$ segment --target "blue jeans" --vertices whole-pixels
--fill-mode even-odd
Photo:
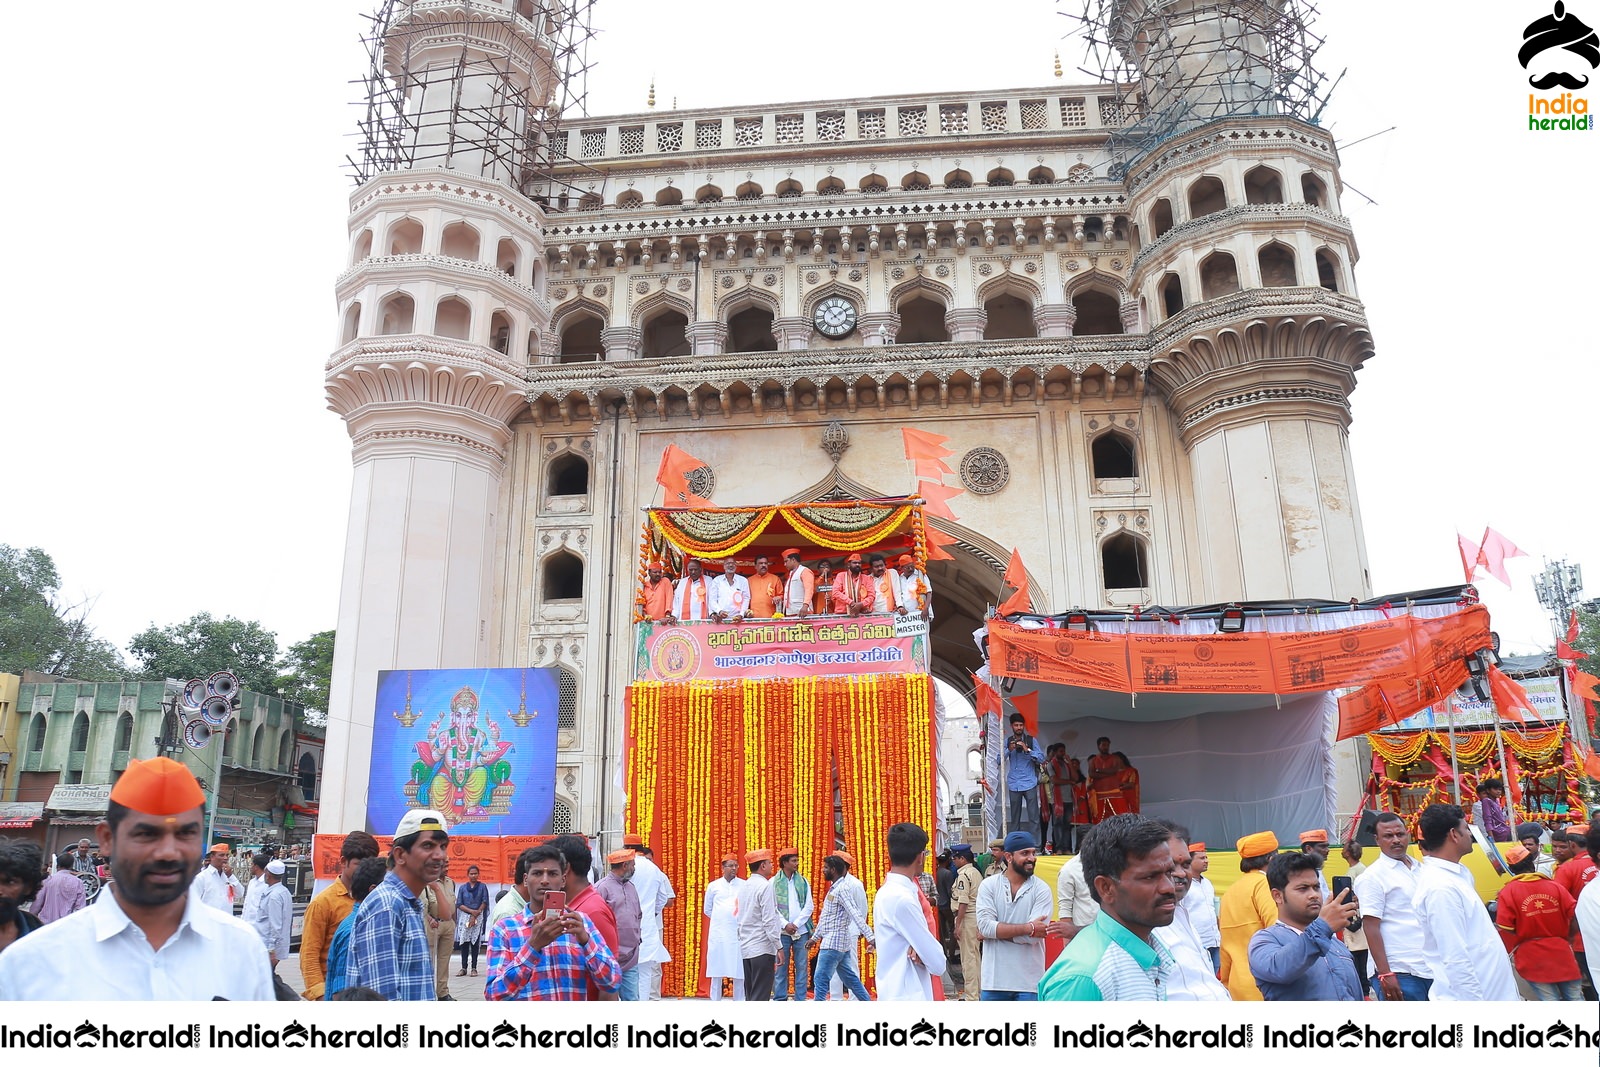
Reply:
[[[1035,786],[1021,790],[1008,790],[1008,820],[1007,831],[1023,830],[1037,836],[1039,824],[1038,790]]]
[[[984,989],[980,991],[979,1001],[1029,1002],[1038,1001],[1038,995],[1036,991],[1009,991]]]
[[[1216,946],[1206,949],[1212,962],[1212,968],[1214,974],[1220,971],[1220,946]]]
[[[1432,983],[1432,978],[1425,978],[1406,973],[1396,972],[1402,995],[1406,1001],[1428,1001]],[[1375,975],[1369,980],[1376,1000],[1382,1001],[1384,998],[1379,981]]]
[[[1539,982],[1528,982],[1539,1001],[1583,1001],[1582,983],[1580,978],[1568,981],[1547,983]]]
[[[621,1001],[635,1002],[639,1001],[639,971],[638,966],[622,971],[622,980],[618,996]]]
[[[819,951],[813,982],[815,1000],[824,1001],[829,1000],[832,980],[837,974],[846,991],[859,1000],[870,1002],[871,998],[854,967],[849,965],[853,958],[853,953],[840,950],[824,949]]]
[[[804,1001],[807,997],[809,960],[808,955],[810,936],[808,932],[794,935],[781,935],[779,951],[777,956],[774,983],[774,1000],[782,1001],[788,999],[788,981],[791,964],[794,970],[795,999]]]

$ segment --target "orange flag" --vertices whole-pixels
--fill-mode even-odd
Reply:
[[[1492,698],[1500,717],[1512,721],[1530,722],[1536,719],[1537,715],[1523,688],[1512,680],[1498,667],[1490,666],[1487,671]]]
[[[1458,550],[1460,554],[1464,573],[1464,582],[1472,583],[1481,558],[1481,550],[1478,545],[1465,537],[1458,532]]]
[[[1011,699],[1013,706],[1023,715],[1025,728],[1030,735],[1037,737],[1038,733],[1038,716],[1039,692],[1036,690],[1028,694],[1014,695]]]
[[[1565,635],[1565,640],[1570,644],[1578,639],[1580,628],[1576,609],[1575,608],[1570,611],[1569,621]]]
[[[946,503],[949,499],[964,492],[963,488],[948,486],[940,482],[918,481],[918,495],[924,499],[923,512],[927,515],[933,515],[955,521],[956,517]]]
[[[668,506],[710,507],[714,506],[711,501],[692,492],[688,482],[688,476],[695,471],[710,465],[670,443],[663,453],[656,480],[665,489]]]
[[[940,482],[944,476],[954,472],[940,459],[919,458],[913,461],[916,478]]]
[[[914,460],[940,460],[950,455],[951,449],[944,447],[950,438],[907,427],[902,427],[906,458]]]
[[[998,607],[998,614],[1002,616],[1018,613],[1032,614],[1031,599],[1027,591],[1027,574],[1018,551],[1014,547],[1003,578],[1004,584],[1013,588],[1014,592]]]
[[[1580,695],[1590,700],[1600,701],[1600,691],[1597,691],[1597,684],[1600,684],[1600,677],[1578,669],[1573,676],[1573,689]]]
[[[957,543],[958,539],[942,532],[928,525],[925,529],[926,556],[927,560],[951,560],[955,558],[944,550],[944,546]]]
[[[1526,555],[1523,551],[1498,532],[1486,527],[1478,559],[1486,571],[1511,589],[1511,581],[1505,566],[1505,560]]]
[[[1562,639],[1557,639],[1557,658],[1564,661],[1575,662],[1584,658],[1584,654],[1574,650],[1567,641]]]
[[[1002,716],[1002,701],[998,692],[991,686],[976,675],[972,674],[975,685],[975,700],[977,713],[980,717],[987,714],[994,714],[997,718]]]

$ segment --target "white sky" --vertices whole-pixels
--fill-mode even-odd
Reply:
[[[93,625],[119,645],[152,621],[165,626],[203,610],[261,620],[286,645],[335,623],[350,468],[344,426],[322,403],[322,365],[337,341],[332,282],[344,265],[348,181],[339,166],[352,143],[363,24],[357,0],[189,5],[88,0],[64,23],[58,5],[19,5],[8,13],[8,143],[0,190],[11,207],[5,265],[9,328],[0,386],[6,431],[0,449],[0,543],[43,547],[57,559],[68,599],[93,598]],[[1543,555],[1591,565],[1590,595],[1600,595],[1600,526],[1594,520],[1595,269],[1599,232],[1594,206],[1600,134],[1527,132],[1527,74],[1515,63],[1523,26],[1550,9],[1533,0],[1460,9],[1378,0],[1322,0],[1323,71],[1348,71],[1324,120],[1342,144],[1398,127],[1343,152],[1344,199],[1362,255],[1356,273],[1377,344],[1354,398],[1353,446],[1375,592],[1401,592],[1460,581],[1454,534],[1495,526],[1535,558],[1512,561],[1513,591],[1486,580],[1485,597],[1510,652],[1549,643],[1549,623],[1530,584]],[[692,107],[1053,84],[1050,56],[1058,46],[1071,83],[1083,52],[1052,3],[932,1],[813,9],[702,1],[691,9],[631,0],[600,0],[590,82],[591,114],[639,110],[654,74],[659,107]]]

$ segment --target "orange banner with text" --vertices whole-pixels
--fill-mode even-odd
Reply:
[[[450,878],[459,883],[467,880],[467,868],[477,866],[480,880],[494,884],[505,884],[513,878],[517,857],[525,850],[553,839],[553,835],[462,836],[451,836],[447,850]],[[343,834],[319,834],[314,836],[312,852],[316,879],[324,880],[338,877],[341,870],[340,855],[344,839]],[[391,836],[376,836],[381,855],[386,855],[393,841]]]

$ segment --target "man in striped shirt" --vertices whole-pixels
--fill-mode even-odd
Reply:
[[[1085,838],[1081,852],[1084,875],[1101,910],[1092,924],[1082,929],[1039,982],[1039,999],[1061,1001],[1164,1000],[1174,961],[1166,947],[1151,935],[1155,928],[1171,924],[1177,907],[1168,829],[1154,819],[1134,814],[1118,814],[1101,821]]]
[[[875,937],[849,883],[860,884],[849,873],[853,860],[849,853],[837,850],[824,860],[824,874],[831,887],[824,899],[814,938],[820,946],[813,983],[814,1000],[829,1000],[832,979],[837,974],[850,994],[862,1001],[871,999],[858,974],[849,964],[860,937],[866,937],[869,946],[875,947]]]
[[[615,957],[590,919],[582,913],[568,908],[556,913],[544,911],[545,895],[566,885],[566,861],[561,849],[546,844],[524,853],[526,877],[519,891],[530,904],[521,912],[501,920],[490,932],[488,946],[486,1000],[580,1001],[589,999],[589,983],[603,994],[616,994],[621,988],[622,973]]]

